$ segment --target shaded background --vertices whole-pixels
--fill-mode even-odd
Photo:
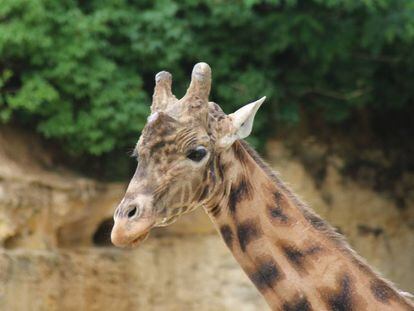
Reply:
[[[175,94],[180,97],[186,89],[193,65],[201,60],[209,63],[213,71],[212,99],[228,113],[265,94],[268,99],[256,118],[254,135],[249,139],[303,198],[349,238],[351,244],[376,267],[404,289],[414,291],[412,264],[414,257],[414,2],[406,0],[221,1],[217,0],[155,1],[98,0],[94,1],[2,0],[0,7],[0,260],[0,308],[7,310],[74,310],[116,309],[165,310],[263,310],[263,302],[224,247],[201,210],[189,215],[171,228],[157,231],[138,251],[123,251],[111,248],[108,240],[112,212],[137,164],[128,157],[148,116],[156,71],[167,70],[173,74]]]

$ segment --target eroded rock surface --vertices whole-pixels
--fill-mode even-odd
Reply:
[[[54,170],[47,152],[41,148],[41,142],[33,136],[14,129],[3,127],[0,130],[0,245],[7,248],[24,248],[41,249],[72,245],[90,245],[91,239],[89,238],[103,218],[112,217],[113,208],[119,200],[125,187],[123,184],[105,184],[77,176],[66,170]]]

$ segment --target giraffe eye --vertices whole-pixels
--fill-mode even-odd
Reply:
[[[198,147],[190,150],[187,154],[187,158],[195,162],[200,162],[207,154],[207,149],[204,147],[200,146]]]

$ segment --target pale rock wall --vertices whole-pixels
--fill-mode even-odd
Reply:
[[[0,128],[0,243],[3,247],[0,251],[0,310],[237,310],[268,310],[266,304],[232,257],[202,210],[189,214],[170,227],[157,229],[140,248],[133,250],[121,250],[110,247],[95,247],[92,242],[92,236],[101,222],[111,217],[113,210],[123,193],[125,185],[100,183],[74,175],[69,172],[50,169],[49,161],[39,142],[29,135]],[[389,199],[342,177],[339,173],[341,161],[337,159],[330,161],[324,181],[317,187],[300,162],[294,158],[279,141],[269,143],[269,156],[273,164],[295,191],[319,213],[345,234],[357,251],[386,276],[405,290],[414,291],[414,272],[411,266],[414,261],[414,225],[413,205],[404,210],[397,209]]]
[[[0,127],[0,245],[10,248],[20,247],[37,249],[50,248],[72,244],[90,245],[90,239],[85,240],[85,236],[89,238],[103,218],[112,217],[113,207],[121,198],[125,185],[115,184],[102,184],[89,179],[79,177],[66,170],[57,170],[52,167],[48,155],[41,147],[41,143],[33,136],[17,130],[4,127]]]

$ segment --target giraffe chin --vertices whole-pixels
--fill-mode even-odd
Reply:
[[[145,241],[149,236],[150,232],[149,231],[141,235],[135,239],[128,245],[126,247],[130,248],[134,248],[136,247]]]

